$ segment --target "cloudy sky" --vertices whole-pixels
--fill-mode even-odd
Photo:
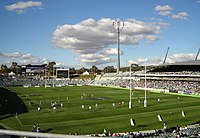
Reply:
[[[158,65],[162,63],[168,47],[170,47],[168,57],[166,62],[170,63],[190,60],[194,60],[200,45],[200,0],[125,0],[121,1],[111,0],[43,0],[34,1],[0,0],[0,64],[5,64],[10,66],[11,62],[16,62],[21,65],[28,64],[42,64],[51,61],[55,61],[57,66],[72,67],[78,68],[83,66],[88,67],[95,65],[100,68],[110,65],[117,66],[117,31],[112,22],[119,20],[124,26],[121,31],[120,36],[120,42],[121,66],[128,66],[129,62],[133,62],[138,64],[143,65],[146,58],[148,64]]]

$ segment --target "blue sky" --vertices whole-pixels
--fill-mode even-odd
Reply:
[[[128,66],[129,62],[133,62],[142,65],[146,59],[148,64],[153,64],[155,65],[162,64],[167,48],[170,47],[169,54],[167,60],[168,63],[191,60],[195,58],[197,52],[200,47],[200,0],[126,0],[122,1],[110,0],[58,0],[45,0],[29,1],[7,0],[0,0],[0,63],[10,66],[11,62],[16,62],[21,65],[26,64],[42,64],[51,61],[55,61],[58,66],[73,67],[78,68],[83,66],[88,67],[95,65],[100,68],[110,65],[116,66],[117,52],[117,32],[112,23],[119,18],[124,23],[124,27],[121,31],[120,39],[121,41],[121,66]]]

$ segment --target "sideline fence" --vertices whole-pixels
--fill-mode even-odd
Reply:
[[[10,130],[6,130],[0,129],[0,137],[6,135],[11,136],[30,137],[46,138],[96,138],[94,137],[89,136],[75,135],[70,135],[58,134],[44,133],[30,132],[22,131]]]

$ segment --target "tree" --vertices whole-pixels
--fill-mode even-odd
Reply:
[[[94,65],[90,68],[90,72],[94,74],[98,72],[98,68]]]
[[[9,73],[10,71],[10,70],[7,66],[2,64],[1,66],[0,73]]]
[[[12,62],[10,69],[14,72],[15,72],[16,67],[17,69],[17,64],[19,63],[16,62]]]
[[[82,74],[86,71],[88,71],[88,69],[87,69],[83,67],[77,70],[77,74]]]
[[[71,74],[76,74],[76,71],[74,67],[73,68],[69,68],[70,75]]]
[[[50,62],[49,62],[47,66],[47,68],[49,75],[55,75],[53,74],[54,66],[55,64],[56,66],[56,62],[54,61]],[[55,72],[54,71],[54,73],[55,73]]]
[[[12,62],[11,67],[11,68],[15,68],[18,64],[17,62]]]
[[[114,66],[108,66],[103,69],[104,73],[111,73],[116,72],[116,69],[114,69]]]
[[[140,70],[139,66],[137,65],[139,64],[131,64],[131,71],[136,71]],[[126,70],[129,71],[130,71],[130,65],[129,68],[128,66]]]
[[[19,75],[17,74],[22,74],[22,68],[19,64],[17,67],[17,70],[16,74]]]

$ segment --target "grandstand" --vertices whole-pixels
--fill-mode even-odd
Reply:
[[[170,64],[166,64],[158,66],[154,69],[153,70],[149,70],[145,73],[146,72],[142,71],[131,72],[131,78],[135,80],[135,78],[139,78],[137,80],[132,82],[132,86],[134,86],[134,88],[144,88],[144,80],[146,75],[147,83],[147,88],[153,89],[152,88],[163,90],[166,91],[183,93],[186,91],[193,94],[200,94],[200,60],[195,60],[193,61],[181,62]],[[100,85],[113,86],[128,87],[129,85],[129,80],[125,78],[129,77],[129,72],[121,72],[119,73],[107,73],[103,75],[101,76],[103,77],[94,83]]]
[[[200,60],[194,60],[196,61],[184,62],[180,62],[171,64],[167,64],[161,65],[152,70],[147,71],[146,73],[143,71],[139,71],[131,72],[131,78],[137,81],[132,81],[132,86],[135,88],[140,88],[144,87],[144,80],[146,75],[147,83],[147,88],[152,88],[161,89],[166,91],[177,92],[182,93],[186,91],[189,91],[189,93],[198,94],[200,93]],[[102,75],[97,75],[95,79],[94,80],[78,79],[46,79],[45,80],[38,78],[40,79],[33,79],[23,77],[19,78],[1,77],[0,86],[43,86],[46,84],[50,86],[54,85],[57,86],[80,85],[94,85],[103,86],[101,85],[107,86],[128,87],[129,83],[130,72],[120,72],[118,73],[106,73]],[[67,78],[69,77],[69,70],[57,70],[62,72],[64,71]]]

